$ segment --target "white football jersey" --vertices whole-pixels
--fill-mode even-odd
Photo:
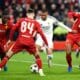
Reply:
[[[49,35],[53,34],[53,30],[54,24],[57,25],[57,21],[54,17],[50,16],[49,17],[48,15],[46,20],[43,20],[39,17],[36,19],[40,24],[44,33],[44,34]]]

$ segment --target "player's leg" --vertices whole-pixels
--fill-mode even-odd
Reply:
[[[5,56],[6,53],[4,52],[2,52],[1,58],[1,62],[2,60]],[[7,64],[6,64],[3,69],[5,70],[3,71],[7,71]]]
[[[51,67],[52,65],[52,57],[53,59],[52,49],[50,48],[46,48],[47,54],[48,66]]]
[[[77,43],[79,47],[79,51],[80,51],[80,38],[77,42]],[[79,57],[79,52],[76,54],[76,57]],[[79,70],[80,68],[80,63],[79,65]]]
[[[6,55],[2,60],[0,63],[0,68],[3,68],[5,66],[9,59],[10,58],[13,56],[13,51],[9,50],[6,54]]]
[[[79,38],[76,39],[76,43],[78,46],[78,48],[76,50],[76,58],[80,57],[79,56],[80,48],[80,37],[78,35],[77,37]]]
[[[76,50],[76,58],[80,57],[79,56],[80,48],[79,46]]]
[[[36,41],[36,49],[34,46],[33,50],[34,48],[33,52],[34,50],[33,54],[35,58],[36,62],[37,66],[38,64],[39,72],[40,76],[44,76],[44,74],[42,68],[42,61],[39,55],[40,54],[41,46],[43,46],[43,41],[39,35]]]
[[[37,45],[36,46],[36,50],[34,50],[34,54],[33,54],[36,60],[36,64],[37,64],[39,69],[42,68],[42,62],[39,55],[40,53],[41,46]],[[35,48],[34,47],[34,49],[35,49]]]
[[[20,46],[18,43],[18,41],[14,43],[10,48],[3,59],[2,60],[0,64],[0,68],[3,68],[11,57],[15,54],[13,53],[16,53],[22,49],[18,47]]]
[[[52,62],[53,56],[52,52],[53,48],[52,36],[47,36],[48,46],[48,48],[46,48],[47,55],[48,65],[50,68],[52,66]]]
[[[42,65],[42,61],[39,54],[38,49],[34,46],[36,45],[32,45],[32,46],[26,48],[26,50],[30,53],[35,57],[36,63],[38,65],[39,73],[40,76],[45,76],[43,72]]]
[[[38,54],[36,51],[34,55],[36,62],[36,63],[38,66],[40,76],[45,76],[43,72],[42,65],[42,61],[39,54]]]
[[[49,44],[47,44],[51,47],[50,48],[46,48],[44,43],[40,36],[38,34],[36,42],[37,51],[39,54],[39,52],[43,46],[44,52],[48,53],[47,54],[48,67],[49,66],[51,66],[52,60],[51,62],[52,59],[52,55],[53,57],[52,53],[52,49],[51,49],[53,42],[52,44],[52,39],[51,35],[47,36],[46,37],[47,40]]]
[[[1,58],[1,52],[0,54],[0,60]],[[0,72],[2,70],[0,67]]]
[[[6,52],[4,50],[4,42],[2,42],[0,46],[0,54],[1,62],[2,60],[6,54]],[[4,71],[7,71],[7,65],[6,65],[3,67]]]
[[[72,45],[72,41],[69,39],[67,39],[66,42],[66,60],[68,64],[68,72],[71,72],[72,70],[72,60],[71,53]]]
[[[38,34],[36,41],[36,45],[38,53],[40,50],[41,52],[41,49],[43,45],[43,41],[39,35]]]

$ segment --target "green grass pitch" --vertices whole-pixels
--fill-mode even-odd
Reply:
[[[8,65],[8,70],[7,72],[1,71],[0,74],[0,80],[80,80],[80,69],[78,69],[78,66],[80,62],[80,59],[76,59],[74,52],[72,55],[73,59],[73,71],[70,73],[67,72],[67,66],[65,56],[65,52],[63,51],[57,51],[55,52],[54,50],[53,55],[54,53],[53,61],[53,65],[50,69],[47,65],[47,63],[46,54],[42,53],[41,52],[41,57],[43,61],[43,66],[44,72],[46,76],[44,77],[39,76],[38,74],[34,74],[30,72],[30,65],[34,63],[34,57],[25,52],[24,53],[22,52],[19,54],[13,56],[9,61],[7,65]]]

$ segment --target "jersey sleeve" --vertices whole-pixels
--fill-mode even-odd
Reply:
[[[80,17],[80,13],[76,12],[68,12],[68,16],[69,18],[73,18],[76,17],[76,18]]]
[[[51,23],[52,22],[54,26],[58,26],[58,21],[55,17],[51,16],[47,16],[51,19]]]
[[[46,38],[43,32],[39,23],[37,21],[36,24],[37,31],[40,35],[43,40],[48,47],[48,43]]]

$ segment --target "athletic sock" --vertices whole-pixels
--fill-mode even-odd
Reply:
[[[72,61],[71,54],[66,54],[66,59],[69,67],[72,67]]]
[[[2,60],[0,64],[0,68],[3,68],[6,64],[9,59],[6,55]]]
[[[34,57],[36,58],[36,64],[37,64],[39,69],[42,69],[42,62],[39,56]]]

